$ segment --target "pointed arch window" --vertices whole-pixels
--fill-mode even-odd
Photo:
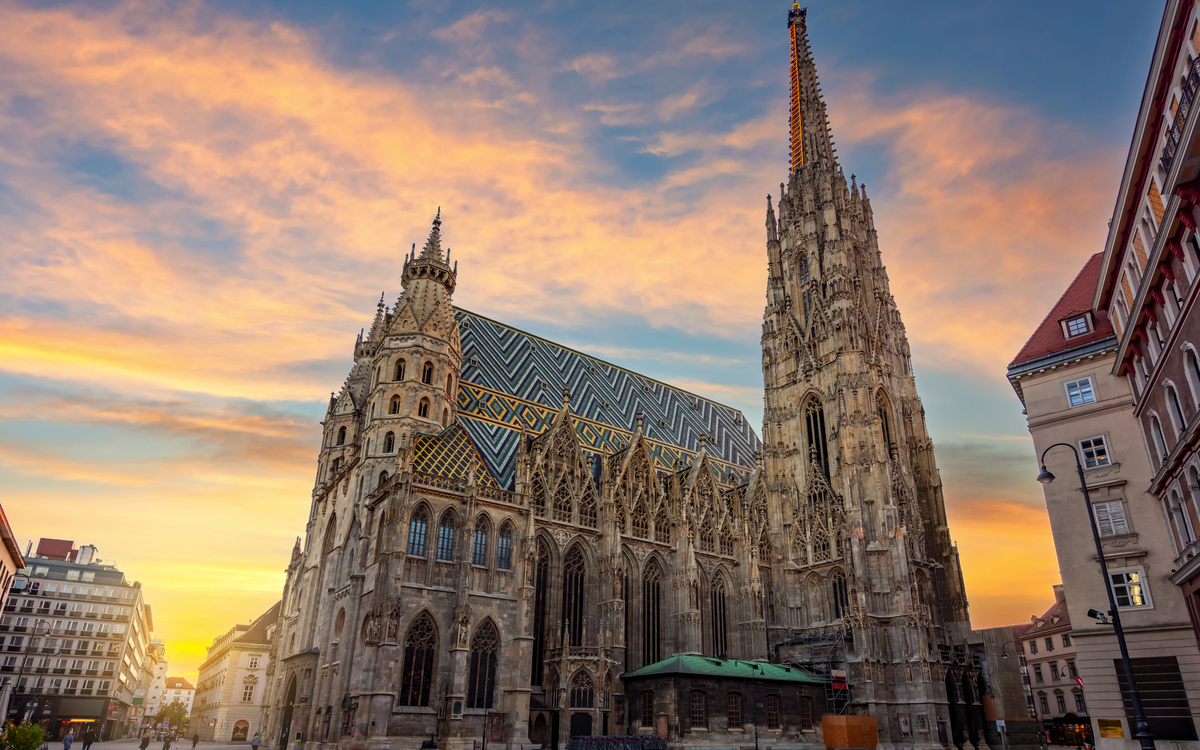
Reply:
[[[486,566],[489,526],[486,517],[480,516],[477,520],[475,527],[472,548],[472,565]]]
[[[428,520],[428,516],[424,507],[420,507],[414,513],[410,522],[410,531],[408,547],[408,554],[418,556],[424,556],[426,543]]]
[[[594,684],[591,675],[584,669],[579,669],[572,678],[570,688],[570,708],[593,708],[595,700]]]
[[[570,492],[566,482],[564,481],[560,483],[553,502],[553,520],[563,522],[570,522],[572,519],[572,502]]]
[[[388,473],[386,470],[379,473],[377,488],[382,487],[389,477]]]
[[[405,376],[406,362],[402,359],[395,362],[394,375],[394,381],[403,381]]]
[[[805,417],[806,435],[811,459],[819,465],[824,475],[828,480],[830,473],[826,428],[823,407],[814,397],[807,402],[805,410]]]
[[[728,652],[727,638],[728,634],[728,624],[726,608],[726,591],[723,582],[719,581],[712,586],[710,599],[712,630],[712,654],[725,659]]]
[[[443,516],[439,525],[437,545],[437,559],[440,561],[453,561],[456,527],[455,517],[452,512],[447,512]]]
[[[498,537],[497,556],[497,568],[504,570],[511,570],[512,566],[513,536],[513,527],[506,523],[501,529]]]
[[[568,554],[563,564],[563,583],[562,614],[563,644],[569,646],[582,646],[584,629],[584,588],[586,564],[583,554],[579,546],[575,546]]]
[[[430,411],[430,401],[426,398],[422,398],[418,406],[418,416],[422,418],[428,418]]]
[[[550,551],[544,540],[538,540],[538,553],[535,570],[534,614],[533,631],[534,640],[532,652],[531,681],[532,685],[543,685],[546,642],[546,624]]]
[[[669,544],[671,541],[671,525],[665,507],[661,507],[655,518],[654,527],[654,535],[656,541]]]
[[[341,446],[345,444],[346,436],[346,428],[347,427],[343,426],[338,429],[336,445]]]
[[[639,538],[649,538],[648,517],[648,513],[644,502],[639,501],[634,507],[632,515],[632,535]]]
[[[405,643],[405,654],[399,705],[404,706],[428,706],[437,641],[436,628],[432,619],[428,612],[424,612],[411,624]]]
[[[1170,406],[1173,424],[1177,436],[1182,434],[1187,422],[1179,400],[1176,388],[1169,383],[1166,387],[1168,402]]]
[[[656,561],[652,561],[643,575],[642,588],[642,646],[643,666],[659,662],[662,657],[660,633],[662,576]]]
[[[535,516],[540,517],[544,517],[546,512],[546,495],[544,487],[539,479],[535,479],[531,493],[531,505]]]
[[[499,638],[495,627],[490,620],[486,620],[477,631],[471,643],[470,664],[467,708],[493,708]]]
[[[445,389],[447,394],[451,394],[453,391],[453,379],[452,375],[447,375],[446,380],[446,385]]]
[[[389,414],[399,414],[401,406],[401,397],[398,395],[394,395],[390,398],[389,405]]]
[[[449,424],[450,414],[448,408],[444,408],[441,423],[443,427],[447,427]]]
[[[597,524],[597,513],[595,497],[589,488],[584,494],[579,507],[579,521],[581,525],[591,528],[596,528]]]
[[[422,383],[431,385],[433,383],[434,365],[430,362],[424,363],[422,374]]]
[[[834,571],[830,577],[830,597],[833,607],[834,619],[841,619],[847,615],[849,608],[849,600],[847,582],[844,572],[839,569]]]
[[[390,453],[394,451],[395,447],[395,434],[392,432],[387,432],[384,438],[383,449],[383,453]]]
[[[813,556],[814,562],[822,562],[830,560],[831,554],[829,537],[824,528],[819,528],[815,533],[813,539]]]
[[[720,545],[720,550],[721,554],[731,556],[734,552],[734,535],[728,527],[723,528],[719,535]]]
[[[890,457],[892,443],[891,428],[887,405],[887,400],[882,391],[877,395],[878,409],[878,415],[880,419],[882,432],[884,441],[884,445]]]
[[[714,549],[715,537],[711,523],[706,522],[702,522],[702,526],[700,536],[700,550],[706,552],[712,552]]]

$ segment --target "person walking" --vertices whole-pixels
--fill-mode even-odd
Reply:
[[[139,745],[139,750],[147,750],[150,743],[149,733],[145,733],[147,734],[143,734],[141,741]]]
[[[72,745],[74,741],[74,736],[72,731],[69,729],[67,735],[63,739],[63,746],[64,750],[71,750]]]
[[[170,750],[171,742],[172,741],[170,735],[165,735],[163,743],[162,750]]]
[[[198,732],[195,732],[192,738],[192,746],[193,750],[195,750],[200,740]]]
[[[254,750],[258,750],[261,742],[260,734],[256,732],[253,737],[251,741],[251,745]]]
[[[88,729],[83,736],[82,740],[83,744],[83,750],[90,750],[92,744],[95,742],[96,738],[94,731]]]

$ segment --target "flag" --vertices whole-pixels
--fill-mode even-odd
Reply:
[[[1075,683],[1082,689],[1083,687],[1083,682],[1081,678],[1077,676],[1073,678]]]

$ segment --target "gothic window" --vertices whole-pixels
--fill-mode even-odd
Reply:
[[[533,630],[534,642],[532,652],[531,684],[536,685],[543,685],[545,651],[546,647],[546,624],[550,551],[544,540],[538,540],[538,554],[535,571],[534,617]]]
[[[818,464],[825,477],[829,479],[830,473],[826,428],[823,409],[818,400],[814,398],[809,400],[805,408],[805,422],[810,458]]]
[[[554,498],[552,510],[554,521],[569,522],[572,520],[572,504],[570,492],[566,482],[564,481],[560,483]]]
[[[337,440],[336,445],[341,446],[345,444],[346,434],[346,429],[343,425],[339,430],[337,434]]]
[[[475,527],[472,548],[472,565],[486,566],[488,538],[488,523],[486,517],[480,516],[477,520]]]
[[[570,688],[570,708],[594,708],[594,688],[591,676],[585,669],[579,669],[572,678]]]
[[[387,432],[384,438],[383,449],[384,454],[393,452],[395,445],[395,434],[392,432]]]
[[[742,696],[738,693],[727,693],[727,728],[739,728],[743,726],[742,711]]]
[[[725,658],[728,652],[727,647],[727,639],[728,629],[726,607],[726,591],[722,582],[718,581],[712,588],[711,593],[712,650],[714,656]]]
[[[580,546],[574,546],[563,562],[563,589],[562,610],[563,646],[582,646],[584,626],[584,597],[585,561]]]
[[[448,408],[444,408],[441,423],[443,427],[447,427],[449,422],[449,412]]]
[[[703,729],[707,728],[707,707],[706,694],[701,691],[692,691],[690,695],[689,728],[694,729]]]
[[[769,565],[773,556],[772,547],[766,527],[764,527],[759,540],[759,559],[760,565]]]
[[[885,448],[890,456],[890,447],[892,443],[890,420],[888,415],[887,400],[882,390],[877,396],[878,408],[878,415],[880,419]]]
[[[387,470],[381,471],[378,478],[378,482],[377,487],[381,486],[388,480],[389,476]]]
[[[724,555],[733,555],[734,540],[734,535],[729,528],[724,528],[719,536],[720,542],[720,552]]]
[[[836,569],[830,577],[830,598],[833,605],[833,612],[835,620],[842,618],[847,614],[849,607],[849,600],[847,583],[845,575],[840,569]]]
[[[801,730],[811,730],[814,728],[813,705],[812,697],[802,696],[799,701],[798,719]]]
[[[451,375],[447,375],[446,382],[446,393],[450,395],[453,391],[453,380]]]
[[[652,691],[641,692],[640,701],[640,727],[652,727],[654,724],[654,697]]]
[[[408,547],[408,555],[424,556],[426,541],[428,521],[427,513],[425,507],[420,507],[414,513],[410,522],[410,531]]]
[[[768,695],[765,702],[766,706],[767,725],[768,729],[780,729],[780,700],[778,695]]]
[[[559,681],[557,668],[554,664],[550,664],[546,668],[544,679],[544,689],[549,700],[549,706],[555,709],[560,708],[559,701]]]
[[[490,620],[485,620],[476,633],[471,644],[467,708],[493,708],[496,678],[497,658],[499,639],[495,628]]]
[[[661,660],[660,625],[661,590],[662,576],[656,561],[651,561],[643,576],[642,607],[642,644],[643,666],[652,664]]]
[[[418,406],[418,416],[422,418],[428,418],[430,411],[430,401],[426,398],[422,398]]]
[[[700,536],[700,550],[706,552],[712,552],[714,548],[714,534],[711,523],[703,522]]]
[[[823,528],[819,528],[815,533],[813,539],[813,556],[814,562],[821,562],[830,560],[830,541],[827,533]]]
[[[437,559],[440,561],[453,561],[454,553],[455,534],[456,530],[455,518],[452,512],[446,512],[443,516],[440,523],[438,531],[437,550]]]
[[[597,515],[595,497],[591,490],[585,492],[580,504],[579,513],[579,520],[581,525],[591,528],[595,528],[597,524]]]
[[[512,566],[513,534],[513,527],[506,523],[501,529],[498,539],[497,556],[497,568],[505,570],[511,570]]]
[[[618,496],[614,510],[616,523],[619,533],[623,534],[627,534],[626,511],[626,506],[624,500]]]
[[[656,516],[654,526],[654,533],[656,541],[669,544],[671,541],[671,526],[665,506],[661,508]]]
[[[436,628],[432,618],[428,612],[424,612],[411,624],[406,640],[403,672],[399,702],[400,706],[428,706],[435,657],[437,650],[437,639]]]
[[[632,518],[632,535],[639,538],[649,538],[648,519],[648,513],[644,502],[639,501],[633,509]]]
[[[399,414],[401,405],[401,399],[399,395],[393,395],[389,402],[389,414]]]
[[[434,365],[430,362],[424,363],[422,374],[422,383],[431,385],[433,383]]]
[[[406,362],[402,359],[397,361],[395,365],[394,376],[395,381],[404,381]]]
[[[531,493],[531,504],[535,516],[544,517],[546,510],[546,497],[544,487],[539,479],[535,479]]]

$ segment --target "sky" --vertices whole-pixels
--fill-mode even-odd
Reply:
[[[20,541],[60,537],[92,545],[142,586],[175,674],[193,677],[211,639],[265,611],[279,596],[293,541],[305,531],[324,407],[349,370],[355,334],[369,323],[380,295],[396,299],[404,255],[441,207],[443,240],[459,263],[457,305],[743,409],[761,425],[762,386],[758,340],[765,291],[765,207],[787,173],[787,2],[373,2],[146,0],[87,2],[0,2],[0,363],[0,499]],[[1102,248],[1163,8],[1150,2],[840,2],[813,2],[807,24],[842,166],[868,188],[892,289],[904,318],[977,628],[1022,622],[1051,605],[1058,569],[1022,407],[1004,377],[1007,364],[1089,256]]]

